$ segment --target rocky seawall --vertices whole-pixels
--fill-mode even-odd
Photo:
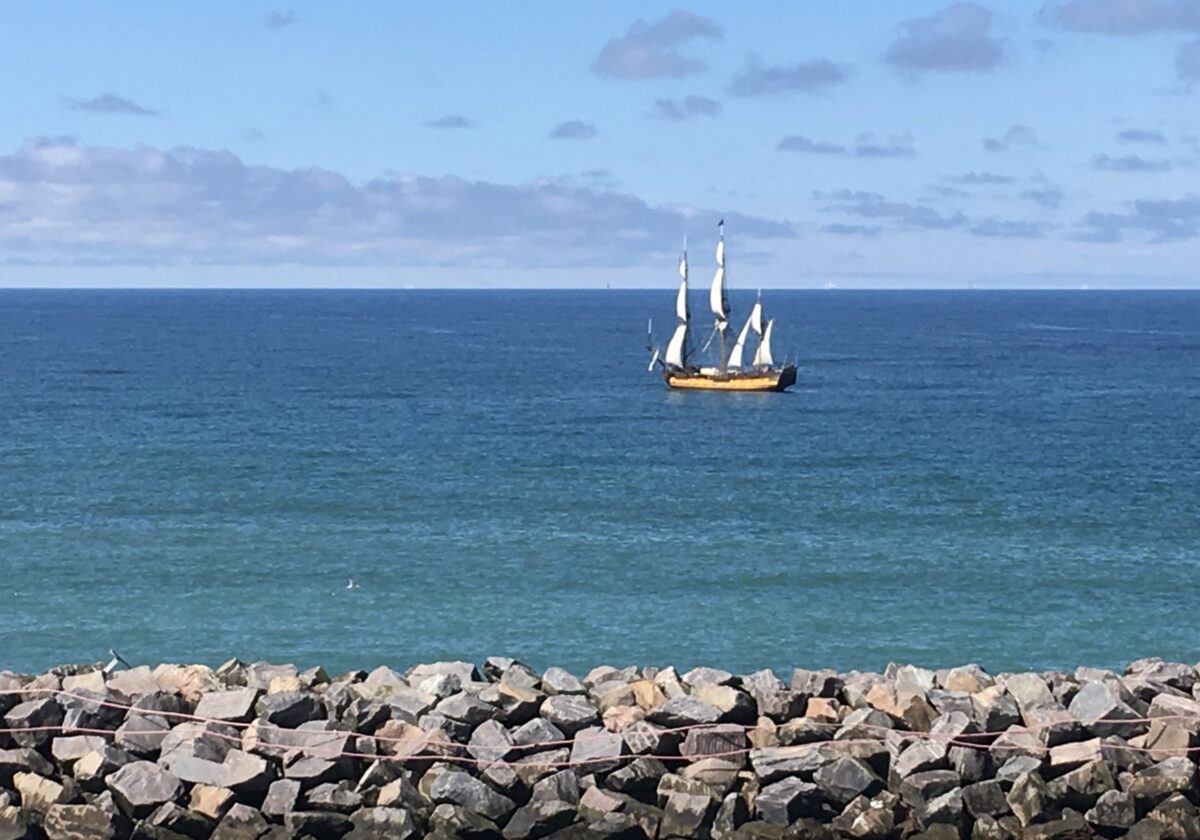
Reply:
[[[988,674],[974,665],[939,671],[892,665],[883,674],[795,670],[786,681],[770,670],[739,676],[715,669],[596,668],[584,676],[553,667],[541,674],[509,659],[492,658],[482,665],[450,662],[339,675],[268,663],[142,667],[105,672],[97,666],[64,667],[39,675],[0,674],[0,840],[112,838],[534,838],[1071,838],[1084,837],[1200,838],[1196,757],[1200,738],[1200,685],[1195,667],[1152,659],[1135,662],[1122,673],[1083,668],[1071,673]]]

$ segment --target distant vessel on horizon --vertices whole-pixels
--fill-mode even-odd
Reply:
[[[776,366],[770,349],[774,319],[763,322],[761,291],[732,347],[728,345],[727,334],[731,312],[725,288],[725,258],[724,221],[718,223],[719,235],[716,251],[717,268],[710,288],[709,303],[715,319],[712,333],[699,353],[705,352],[715,339],[719,339],[717,364],[704,367],[693,362],[698,353],[689,344],[690,310],[688,303],[688,269],[686,243],[679,266],[681,280],[676,300],[677,324],[664,353],[654,346],[651,337],[647,348],[652,354],[649,370],[659,364],[665,382],[670,388],[704,390],[747,391],[783,391],[796,382],[796,366],[789,364]],[[751,331],[757,339],[757,346],[750,364],[743,363]]]

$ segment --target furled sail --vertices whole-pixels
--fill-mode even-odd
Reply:
[[[688,292],[685,267],[681,266],[681,272],[685,274],[684,279],[682,279],[677,295],[676,308],[677,316],[680,322],[686,323],[689,319],[689,315],[687,298]]]
[[[727,367],[732,368],[740,368],[743,363],[743,353],[746,342],[751,326],[751,319],[747,319],[747,321],[740,332],[728,360]]]
[[[774,319],[770,319],[767,323],[754,358],[754,366],[773,366],[774,362],[770,346],[771,336]]]
[[[668,344],[664,360],[667,365],[681,368],[685,366],[685,347],[687,335],[687,323],[678,324]]]

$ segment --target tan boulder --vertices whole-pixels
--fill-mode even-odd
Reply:
[[[97,670],[82,674],[66,676],[62,681],[62,689],[67,692],[74,692],[81,689],[104,694],[106,689],[104,674]]]
[[[164,664],[157,667],[152,674],[163,690],[179,693],[192,704],[198,703],[202,695],[208,692],[222,690],[222,686],[214,671],[206,665],[186,665]]]
[[[888,683],[876,683],[870,687],[865,696],[867,704],[873,708],[886,714],[896,721],[903,720],[904,709],[900,704],[894,690]]]
[[[286,692],[299,692],[302,688],[302,684],[298,676],[284,675],[272,677],[268,685],[267,694],[274,694]]]
[[[825,723],[838,723],[840,719],[840,703],[835,699],[820,697],[809,698],[804,717],[810,720]]]
[[[53,805],[70,803],[76,798],[77,792],[72,781],[69,787],[34,773],[19,772],[14,775],[14,787],[21,797],[21,804],[24,809],[43,814],[47,813]]]
[[[602,717],[604,726],[609,732],[620,733],[632,724],[645,719],[647,711],[638,706],[612,706],[604,711]]]
[[[668,700],[667,696],[653,680],[639,680],[630,684],[630,688],[633,693],[635,703],[644,710],[651,711],[660,707]]]
[[[117,693],[127,698],[139,697],[156,692],[162,689],[154,675],[152,669],[147,666],[138,666],[130,669],[115,671],[109,674],[107,678],[107,686],[109,690]]]
[[[1157,762],[1174,757],[1189,757],[1197,739],[1193,732],[1168,720],[1152,719],[1149,732],[1139,738],[1130,739],[1131,745],[1140,740],[1143,742],[1137,745],[1146,748],[1152,761]]]
[[[197,783],[192,789],[190,797],[190,809],[218,823],[232,805],[237,801],[235,795],[230,789]]]
[[[759,717],[755,727],[747,731],[747,737],[751,745],[755,748],[762,748],[780,746],[777,724],[768,717]]]

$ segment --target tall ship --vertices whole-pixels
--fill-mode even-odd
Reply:
[[[679,263],[680,284],[676,298],[676,325],[665,351],[652,347],[651,371],[657,363],[667,386],[679,389],[736,391],[783,391],[796,382],[796,366],[791,364],[777,365],[772,355],[771,342],[774,319],[764,321],[761,291],[734,342],[729,344],[730,309],[726,288],[724,220],[719,223],[719,238],[716,249],[716,270],[709,292],[709,307],[715,318],[712,331],[703,347],[696,351],[691,340],[692,324],[688,299],[688,268],[686,244]],[[697,359],[716,343],[715,358],[710,365],[701,365]],[[755,343],[753,355],[749,355],[749,343]]]

